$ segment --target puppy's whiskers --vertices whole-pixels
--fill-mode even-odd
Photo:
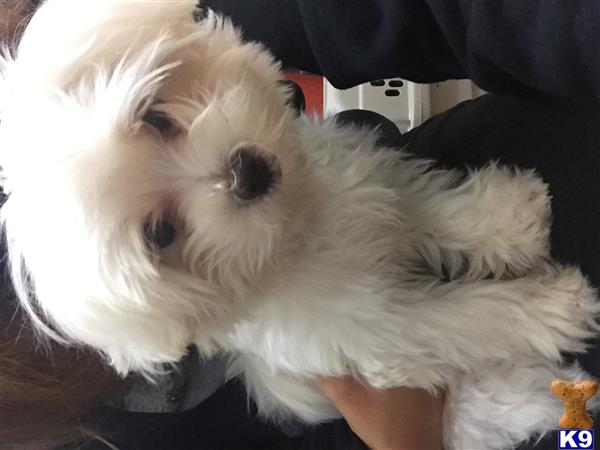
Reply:
[[[220,179],[214,183],[211,187],[211,191],[210,195],[215,195],[219,193],[227,193],[235,190],[238,185],[238,177],[235,171],[231,170],[228,174],[229,175],[224,177],[220,176]]]

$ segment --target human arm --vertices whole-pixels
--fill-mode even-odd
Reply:
[[[435,397],[422,390],[417,389],[399,388],[384,390],[378,390],[349,377],[341,378],[320,378],[315,380],[315,384],[335,405],[347,421],[339,420],[307,428],[298,436],[282,440],[268,450],[414,450],[439,450],[442,445],[442,416],[444,399],[443,395]]]
[[[568,2],[523,0],[507,0],[489,1],[467,0],[452,2],[444,0],[323,0],[319,2],[304,0],[264,0],[253,2],[241,0],[204,0],[202,4],[228,15],[242,28],[247,39],[262,41],[288,66],[323,74],[336,86],[343,88],[379,78],[397,76],[419,82],[434,82],[452,78],[470,78],[484,90],[502,93],[539,93],[596,102],[600,95],[600,3],[583,0],[573,0]]]
[[[370,449],[379,450],[405,449],[438,450],[442,448],[442,430],[443,396],[433,396],[422,390],[417,389],[399,388],[384,390],[379,390],[359,382],[351,377],[344,378],[323,378],[316,381],[318,387],[336,406],[341,412],[351,428],[365,443]]]

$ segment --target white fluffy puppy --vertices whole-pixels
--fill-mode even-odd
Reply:
[[[198,23],[192,21],[196,1],[48,0],[34,16],[16,52],[2,62],[0,148],[5,187],[11,196],[2,210],[16,289],[40,331],[61,340],[89,345],[101,351],[121,373],[136,371],[151,375],[181,358],[191,342],[203,352],[226,351],[235,355],[230,372],[243,378],[263,414],[280,420],[293,416],[312,423],[336,417],[337,412],[309,381],[316,375],[356,375],[376,387],[407,386],[448,390],[444,434],[447,449],[505,448],[556,426],[562,406],[549,390],[555,376],[575,380],[587,375],[576,367],[561,367],[561,351],[583,351],[585,339],[596,333],[599,308],[595,293],[578,270],[549,262],[549,202],[544,184],[533,174],[493,166],[466,174],[432,169],[429,163],[376,145],[373,134],[300,119],[286,106],[287,94],[279,84],[279,68],[260,45],[242,42],[230,23],[212,14]]]

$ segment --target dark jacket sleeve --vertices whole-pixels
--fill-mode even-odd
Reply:
[[[336,86],[343,88],[374,79],[397,76],[419,82],[434,82],[452,78],[470,78],[484,90],[502,93],[538,92],[550,95],[597,101],[600,94],[600,2],[588,0],[284,0],[204,0],[203,4],[232,17],[235,23],[242,27],[247,38],[264,42],[286,65],[323,74]]]
[[[298,437],[285,439],[267,450],[368,450],[368,447],[355,435],[347,424],[342,419],[337,421],[328,423],[307,429],[305,433]]]

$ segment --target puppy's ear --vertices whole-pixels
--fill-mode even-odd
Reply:
[[[84,67],[97,64],[115,65],[121,57],[129,53],[134,53],[158,35],[170,35],[176,38],[190,34],[188,27],[194,27],[193,17],[197,4],[196,0],[155,0],[147,1],[99,0],[46,0],[33,16],[23,35],[18,48],[18,64],[27,67],[27,73],[37,73],[44,83],[54,83],[54,86],[63,87],[78,77]]]

